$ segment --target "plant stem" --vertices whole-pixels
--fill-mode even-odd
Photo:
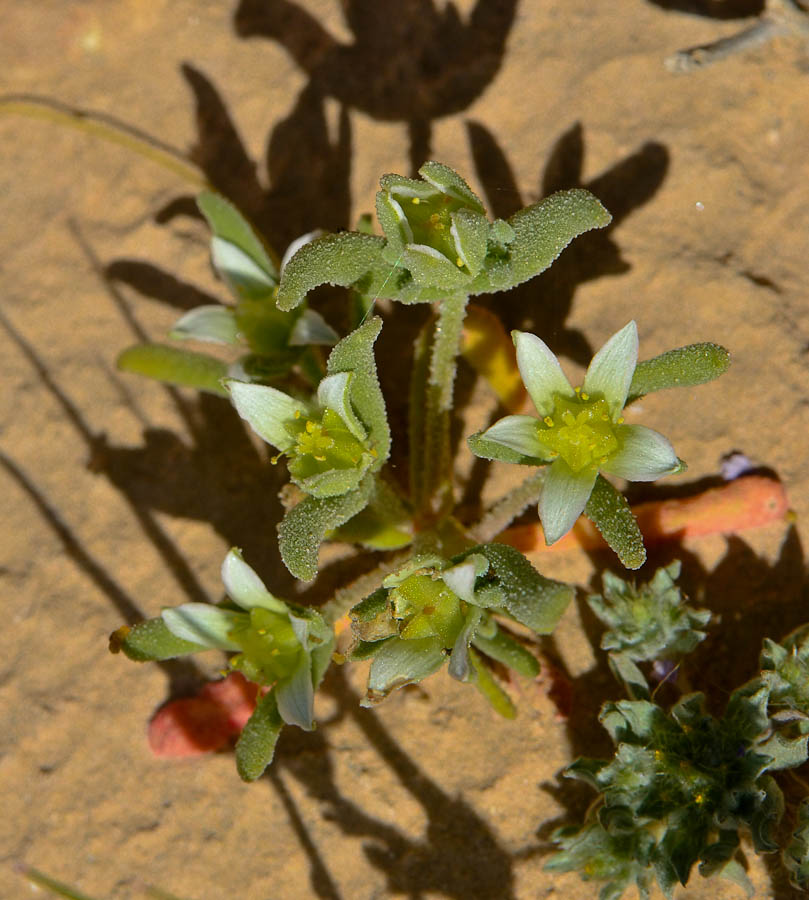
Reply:
[[[519,515],[531,504],[538,501],[545,476],[545,469],[540,469],[499,499],[469,531],[470,535],[479,542],[486,542],[491,540],[499,534]]]
[[[124,147],[148,159],[173,173],[191,184],[198,190],[209,186],[205,177],[197,167],[180,151],[112,117],[102,114],[77,109],[48,98],[34,95],[0,95],[0,114],[15,114],[44,120],[76,129]]]
[[[411,481],[414,504],[419,512],[430,522],[447,512],[451,502],[452,480],[452,466],[449,450],[450,418],[453,390],[465,311],[468,297],[449,297],[437,304],[437,313],[429,349],[429,363],[425,378],[415,374],[411,396],[411,422],[420,422],[422,427],[415,429],[411,446]]]
[[[335,592],[334,597],[320,608],[321,613],[328,624],[332,625],[361,600],[370,594],[379,587],[383,578],[404,564],[410,557],[412,551],[408,550],[389,558],[370,571],[362,575],[354,581]]]

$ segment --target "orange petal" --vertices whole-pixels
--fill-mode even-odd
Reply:
[[[463,329],[461,353],[477,373],[487,380],[503,406],[511,413],[518,413],[526,402],[526,392],[517,365],[514,345],[497,316],[483,308],[473,304],[468,307]]]
[[[750,528],[763,526],[783,519],[790,508],[782,483],[759,474],[742,477],[719,487],[709,489],[693,497],[646,502],[632,507],[645,542],[650,544],[718,533],[733,534]],[[575,549],[596,550],[605,548],[606,544],[598,531],[590,521],[582,516],[571,531],[551,547],[545,545],[543,532],[539,523],[515,526],[504,531],[496,540],[510,545],[523,552]]]
[[[254,710],[259,690],[258,686],[246,680],[240,673],[234,672],[222,680],[208,683],[202,687],[196,696],[171,701],[160,708],[149,723],[148,734],[149,745],[154,755],[162,757],[190,757],[222,749],[241,731]]]

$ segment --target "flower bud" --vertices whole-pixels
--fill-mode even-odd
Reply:
[[[387,174],[381,180],[381,190],[377,195],[377,214],[387,240],[384,256],[391,265],[400,264],[409,270],[414,280],[423,286],[457,289],[471,281],[481,270],[486,253],[490,227],[482,203],[461,177],[450,168],[439,163],[428,162],[419,169],[422,180]]]

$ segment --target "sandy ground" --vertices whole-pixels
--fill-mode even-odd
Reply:
[[[140,898],[147,882],[191,900],[329,898],[590,898],[597,892],[573,875],[553,878],[542,871],[548,826],[580,817],[592,796],[557,776],[577,754],[608,754],[609,742],[594,720],[601,702],[619,695],[597,650],[598,628],[579,602],[544,649],[573,680],[573,712],[564,724],[542,688],[526,687],[518,720],[500,722],[473,692],[441,675],[369,712],[357,707],[363,672],[334,670],[319,701],[317,733],[285,732],[270,776],[251,787],[238,782],[230,754],[180,763],[152,758],[145,741],[145,724],[160,702],[193,689],[198,670],[136,665],[106,653],[107,633],[170,604],[219,595],[218,568],[227,548],[236,543],[278,592],[291,589],[272,548],[278,478],[226,405],[113,373],[116,354],[142,335],[159,339],[181,310],[223,292],[210,273],[203,225],[188,215],[189,184],[129,152],[51,123],[0,115],[0,202],[2,578],[4,627],[0,630],[0,788],[2,795],[0,897],[28,897],[31,890],[12,868],[23,860],[102,898]],[[757,4],[687,3],[483,0],[479,21],[465,0],[454,23],[443,0],[313,0],[224,3],[207,0],[0,0],[2,91],[42,95],[116,117],[194,155],[213,180],[261,224],[278,248],[304,229],[349,226],[372,205],[377,177],[428,155],[460,169],[500,216],[556,188],[587,185],[616,215],[609,233],[580,240],[549,274],[493,304],[509,326],[533,327],[575,367],[632,316],[638,320],[644,357],[692,341],[717,340],[733,350],[733,368],[718,384],[643,400],[643,421],[668,433],[691,469],[677,481],[686,488],[717,474],[721,455],[736,449],[775,471],[786,485],[797,520],[731,538],[713,536],[658,555],[646,568],[680,555],[691,594],[724,617],[696,659],[715,705],[754,670],[762,636],[779,637],[809,616],[802,546],[807,520],[809,163],[809,58],[801,45],[785,38],[689,76],[674,76],[662,64],[670,52],[736,31],[733,9]],[[575,553],[542,561],[544,572],[590,585],[595,563]],[[789,897],[781,879],[746,852],[759,897]],[[742,897],[740,890],[695,877],[680,897]],[[493,401],[463,373],[458,387],[488,416]],[[515,473],[498,472],[494,495]]]

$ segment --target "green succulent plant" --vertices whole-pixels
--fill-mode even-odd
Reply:
[[[603,595],[591,595],[586,600],[595,614],[608,628],[601,639],[601,649],[607,651],[610,665],[617,678],[623,683],[633,699],[650,699],[648,682],[636,663],[675,661],[693,650],[707,635],[701,630],[711,619],[711,611],[694,609],[688,605],[676,584],[681,567],[678,560],[659,570],[648,583],[638,586],[610,572],[604,572],[602,578],[604,589]]]
[[[783,812],[783,796],[770,772],[791,763],[785,758],[771,755],[767,709],[768,689],[763,685],[742,687],[732,695],[721,720],[705,712],[703,694],[687,694],[667,713],[648,700],[622,701],[605,705],[599,718],[617,746],[613,760],[580,759],[565,771],[567,776],[583,780],[601,792],[600,803],[583,827],[562,829],[555,836],[562,849],[547,864],[551,871],[579,871],[583,878],[606,881],[600,897],[619,898],[633,880],[644,899],[654,879],[668,898],[677,883],[687,884],[692,868],[698,864],[702,876],[721,875],[753,891],[736,856],[742,831],[750,835],[757,852],[772,852],[778,847],[773,834]]]

